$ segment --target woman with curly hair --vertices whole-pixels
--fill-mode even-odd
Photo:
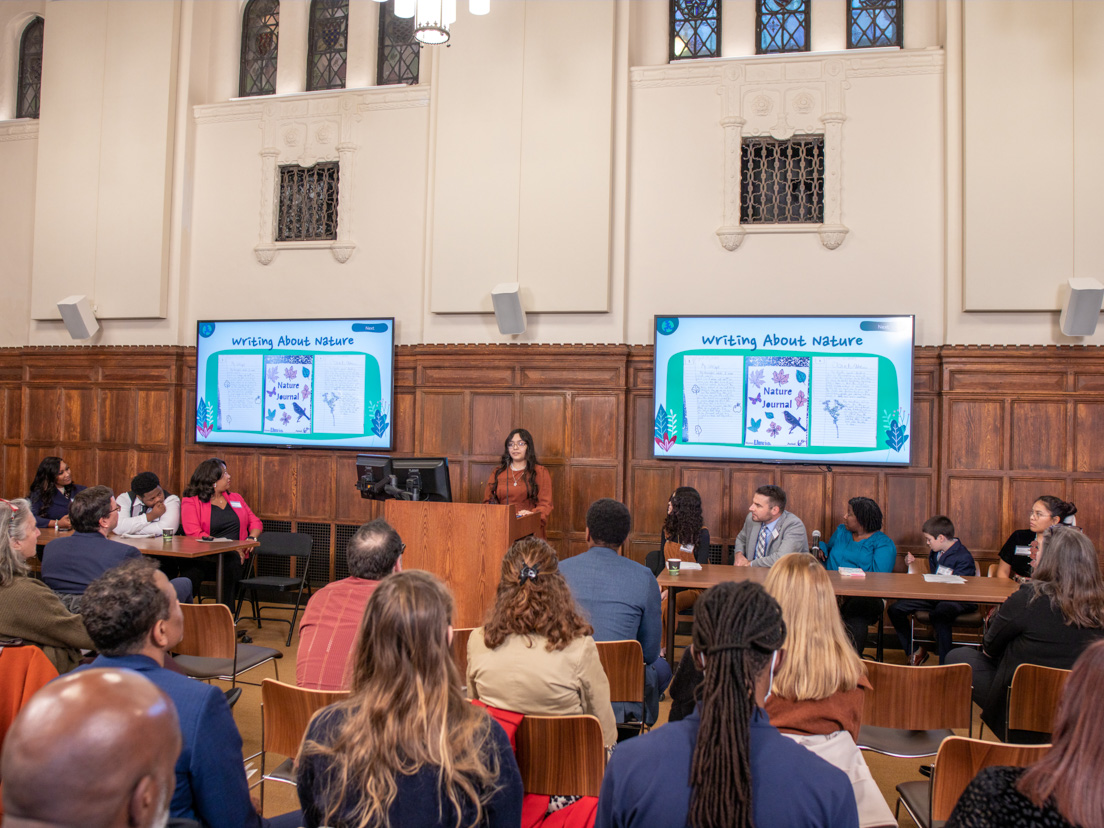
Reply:
[[[48,456],[42,460],[38,467],[27,496],[38,528],[70,529],[69,507],[74,495],[87,487],[72,483],[72,472],[67,463],[60,457]]]
[[[525,516],[535,512],[540,515],[539,537],[544,538],[547,521],[553,507],[551,478],[546,468],[539,464],[532,435],[524,428],[515,428],[507,437],[499,465],[488,480],[485,489],[483,503],[514,504],[518,507],[517,516]]]
[[[672,493],[667,506],[667,513],[661,533],[661,557],[658,572],[652,567],[658,576],[669,559],[706,564],[709,558],[710,532],[703,526],[702,503],[700,493],[693,487],[681,486]],[[679,613],[685,612],[698,598],[703,590],[682,590],[676,594],[676,608]],[[667,594],[664,590],[661,604],[662,630],[662,641],[667,642]]]
[[[494,707],[525,714],[544,715],[592,714],[600,720],[606,747],[616,745],[617,735],[608,682],[592,635],[593,629],[579,611],[559,567],[554,549],[539,538],[527,537],[516,542],[503,559],[496,601],[484,627],[473,630],[468,643],[467,689],[470,696]]]
[[[382,581],[367,603],[353,657],[353,679],[349,698],[321,710],[309,725],[298,760],[298,792],[307,828],[386,828],[412,825],[441,828],[514,827],[520,823],[523,791],[516,762],[506,733],[487,713],[464,699],[459,675],[450,651],[453,600],[444,585],[428,572],[413,571],[394,574]]]

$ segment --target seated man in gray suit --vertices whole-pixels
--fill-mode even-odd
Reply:
[[[609,497],[592,502],[586,516],[586,540],[592,547],[583,554],[561,561],[559,567],[576,601],[594,628],[595,641],[636,640],[640,642],[645,663],[645,704],[642,712],[639,704],[617,703],[613,705],[618,721],[624,721],[629,713],[651,725],[658,719],[660,694],[671,681],[671,668],[660,655],[661,624],[660,591],[654,575],[648,568],[618,553],[631,528],[631,516],[625,505]]]
[[[734,563],[738,566],[753,566],[770,567],[785,554],[809,551],[805,526],[798,517],[785,510],[787,502],[786,492],[776,485],[763,485],[756,490],[745,523],[734,543],[735,558]]]

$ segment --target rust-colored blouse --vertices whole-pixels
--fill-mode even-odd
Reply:
[[[545,538],[545,527],[549,516],[553,508],[551,476],[544,466],[538,464],[534,467],[538,491],[537,498],[533,498],[523,473],[513,472],[508,468],[499,474],[496,491],[492,492],[495,481],[494,472],[488,478],[485,488],[483,503],[490,503],[494,500],[501,504],[516,505],[519,511],[524,510],[536,511],[541,515],[539,537]]]
[[[841,730],[847,730],[856,741],[862,717],[865,690],[873,688],[868,679],[864,675],[855,689],[838,692],[824,699],[794,702],[773,693],[764,706],[770,718],[770,722],[782,732],[812,735],[824,735]]]

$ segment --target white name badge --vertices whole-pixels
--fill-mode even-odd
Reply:
[[[230,505],[234,508],[241,508],[242,504],[238,501],[230,501]]]
[[[1025,556],[1029,557],[1031,555],[1031,551],[1029,546],[1016,546],[1014,552],[1015,556]]]
[[[691,544],[684,544],[680,546],[680,551],[686,553],[693,553],[695,547]]]
[[[952,568],[945,566],[938,566],[936,574],[941,575],[950,575],[954,574]]]
[[[771,538],[776,540],[779,536],[779,531],[777,528],[772,531]]]

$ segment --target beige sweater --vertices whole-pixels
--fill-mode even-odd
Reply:
[[[604,742],[608,747],[617,743],[616,723],[610,700],[609,684],[592,637],[586,636],[575,640],[562,650],[547,651],[545,637],[512,635],[496,650],[487,649],[481,627],[472,632],[468,644],[467,689],[471,698],[480,700],[490,706],[525,714],[554,715],[592,714],[597,717],[602,727]]]
[[[94,645],[88,635],[81,616],[70,613],[55,594],[41,581],[23,576],[15,578],[8,586],[0,588],[0,638],[19,638],[42,649],[59,673],[65,673],[75,668],[80,662],[82,649],[93,649]]]

